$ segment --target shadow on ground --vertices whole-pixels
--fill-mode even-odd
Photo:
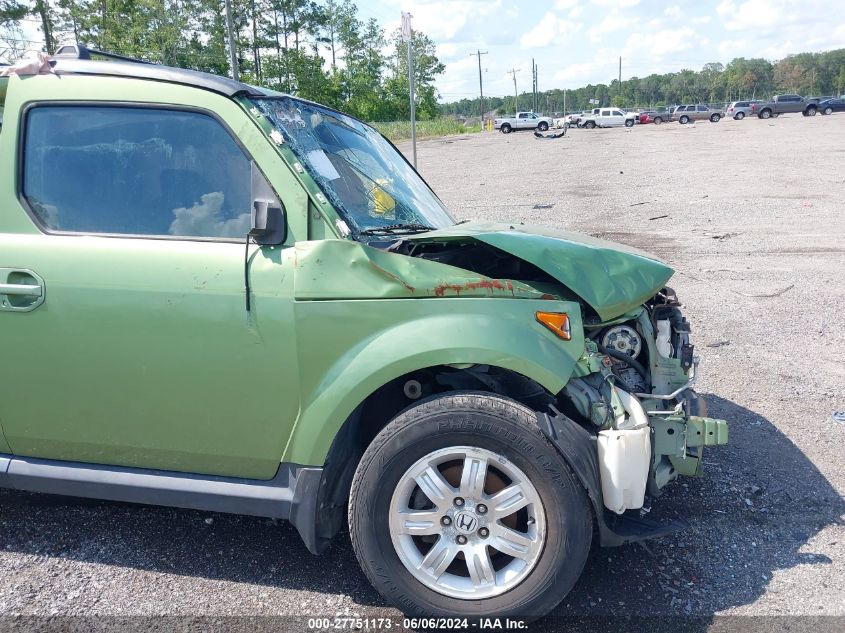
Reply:
[[[829,483],[797,447],[764,418],[729,401],[708,394],[710,415],[730,420],[731,446],[708,450],[705,456],[705,476],[676,483],[653,506],[652,515],[688,517],[692,527],[682,534],[649,543],[648,548],[635,545],[612,549],[594,548],[580,582],[552,615],[532,626],[531,630],[583,630],[588,621],[590,630],[618,630],[618,617],[651,617],[649,629],[679,630],[677,617],[688,623],[686,629],[707,629],[715,612],[754,602],[764,591],[774,571],[800,565],[829,565],[826,556],[800,551],[812,536],[828,525],[842,522],[845,504]],[[384,603],[360,571],[345,532],[322,558],[309,555],[292,527],[265,519],[9,492],[0,492],[0,550],[42,557],[60,557],[83,562],[351,597],[358,604],[374,606],[383,612]]]

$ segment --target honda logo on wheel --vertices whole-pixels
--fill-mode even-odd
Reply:
[[[466,534],[474,532],[478,525],[478,519],[472,514],[468,512],[460,512],[455,519],[455,525],[458,530]]]

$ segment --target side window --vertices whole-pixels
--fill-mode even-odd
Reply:
[[[610,116],[610,111],[608,110],[602,110],[600,114],[600,116]]]
[[[38,106],[27,114],[23,164],[23,195],[40,223],[49,230],[88,233],[217,238],[242,238],[250,228],[252,163],[220,122],[210,116],[194,112],[154,108],[87,106]]]
[[[683,112],[686,110],[686,106],[678,106],[675,111],[678,112]]]
[[[520,119],[524,119],[528,117],[528,115],[524,113],[519,114],[519,116]]]
[[[697,107],[697,111],[702,112],[707,112],[708,110],[708,108],[706,106],[700,105],[698,106]]]
[[[621,111],[615,110],[612,113],[613,116],[620,116],[618,117],[624,116]]]

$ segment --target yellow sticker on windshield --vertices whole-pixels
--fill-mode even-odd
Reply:
[[[373,213],[383,216],[393,212],[396,206],[395,199],[382,187],[388,183],[385,179],[379,179],[373,183],[373,185],[369,192],[370,197],[373,202]]]

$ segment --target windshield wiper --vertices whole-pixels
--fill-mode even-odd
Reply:
[[[428,226],[423,224],[415,223],[407,223],[405,224],[395,224],[377,227],[372,227],[359,231],[359,235],[371,235],[424,232],[436,230],[435,227]]]

